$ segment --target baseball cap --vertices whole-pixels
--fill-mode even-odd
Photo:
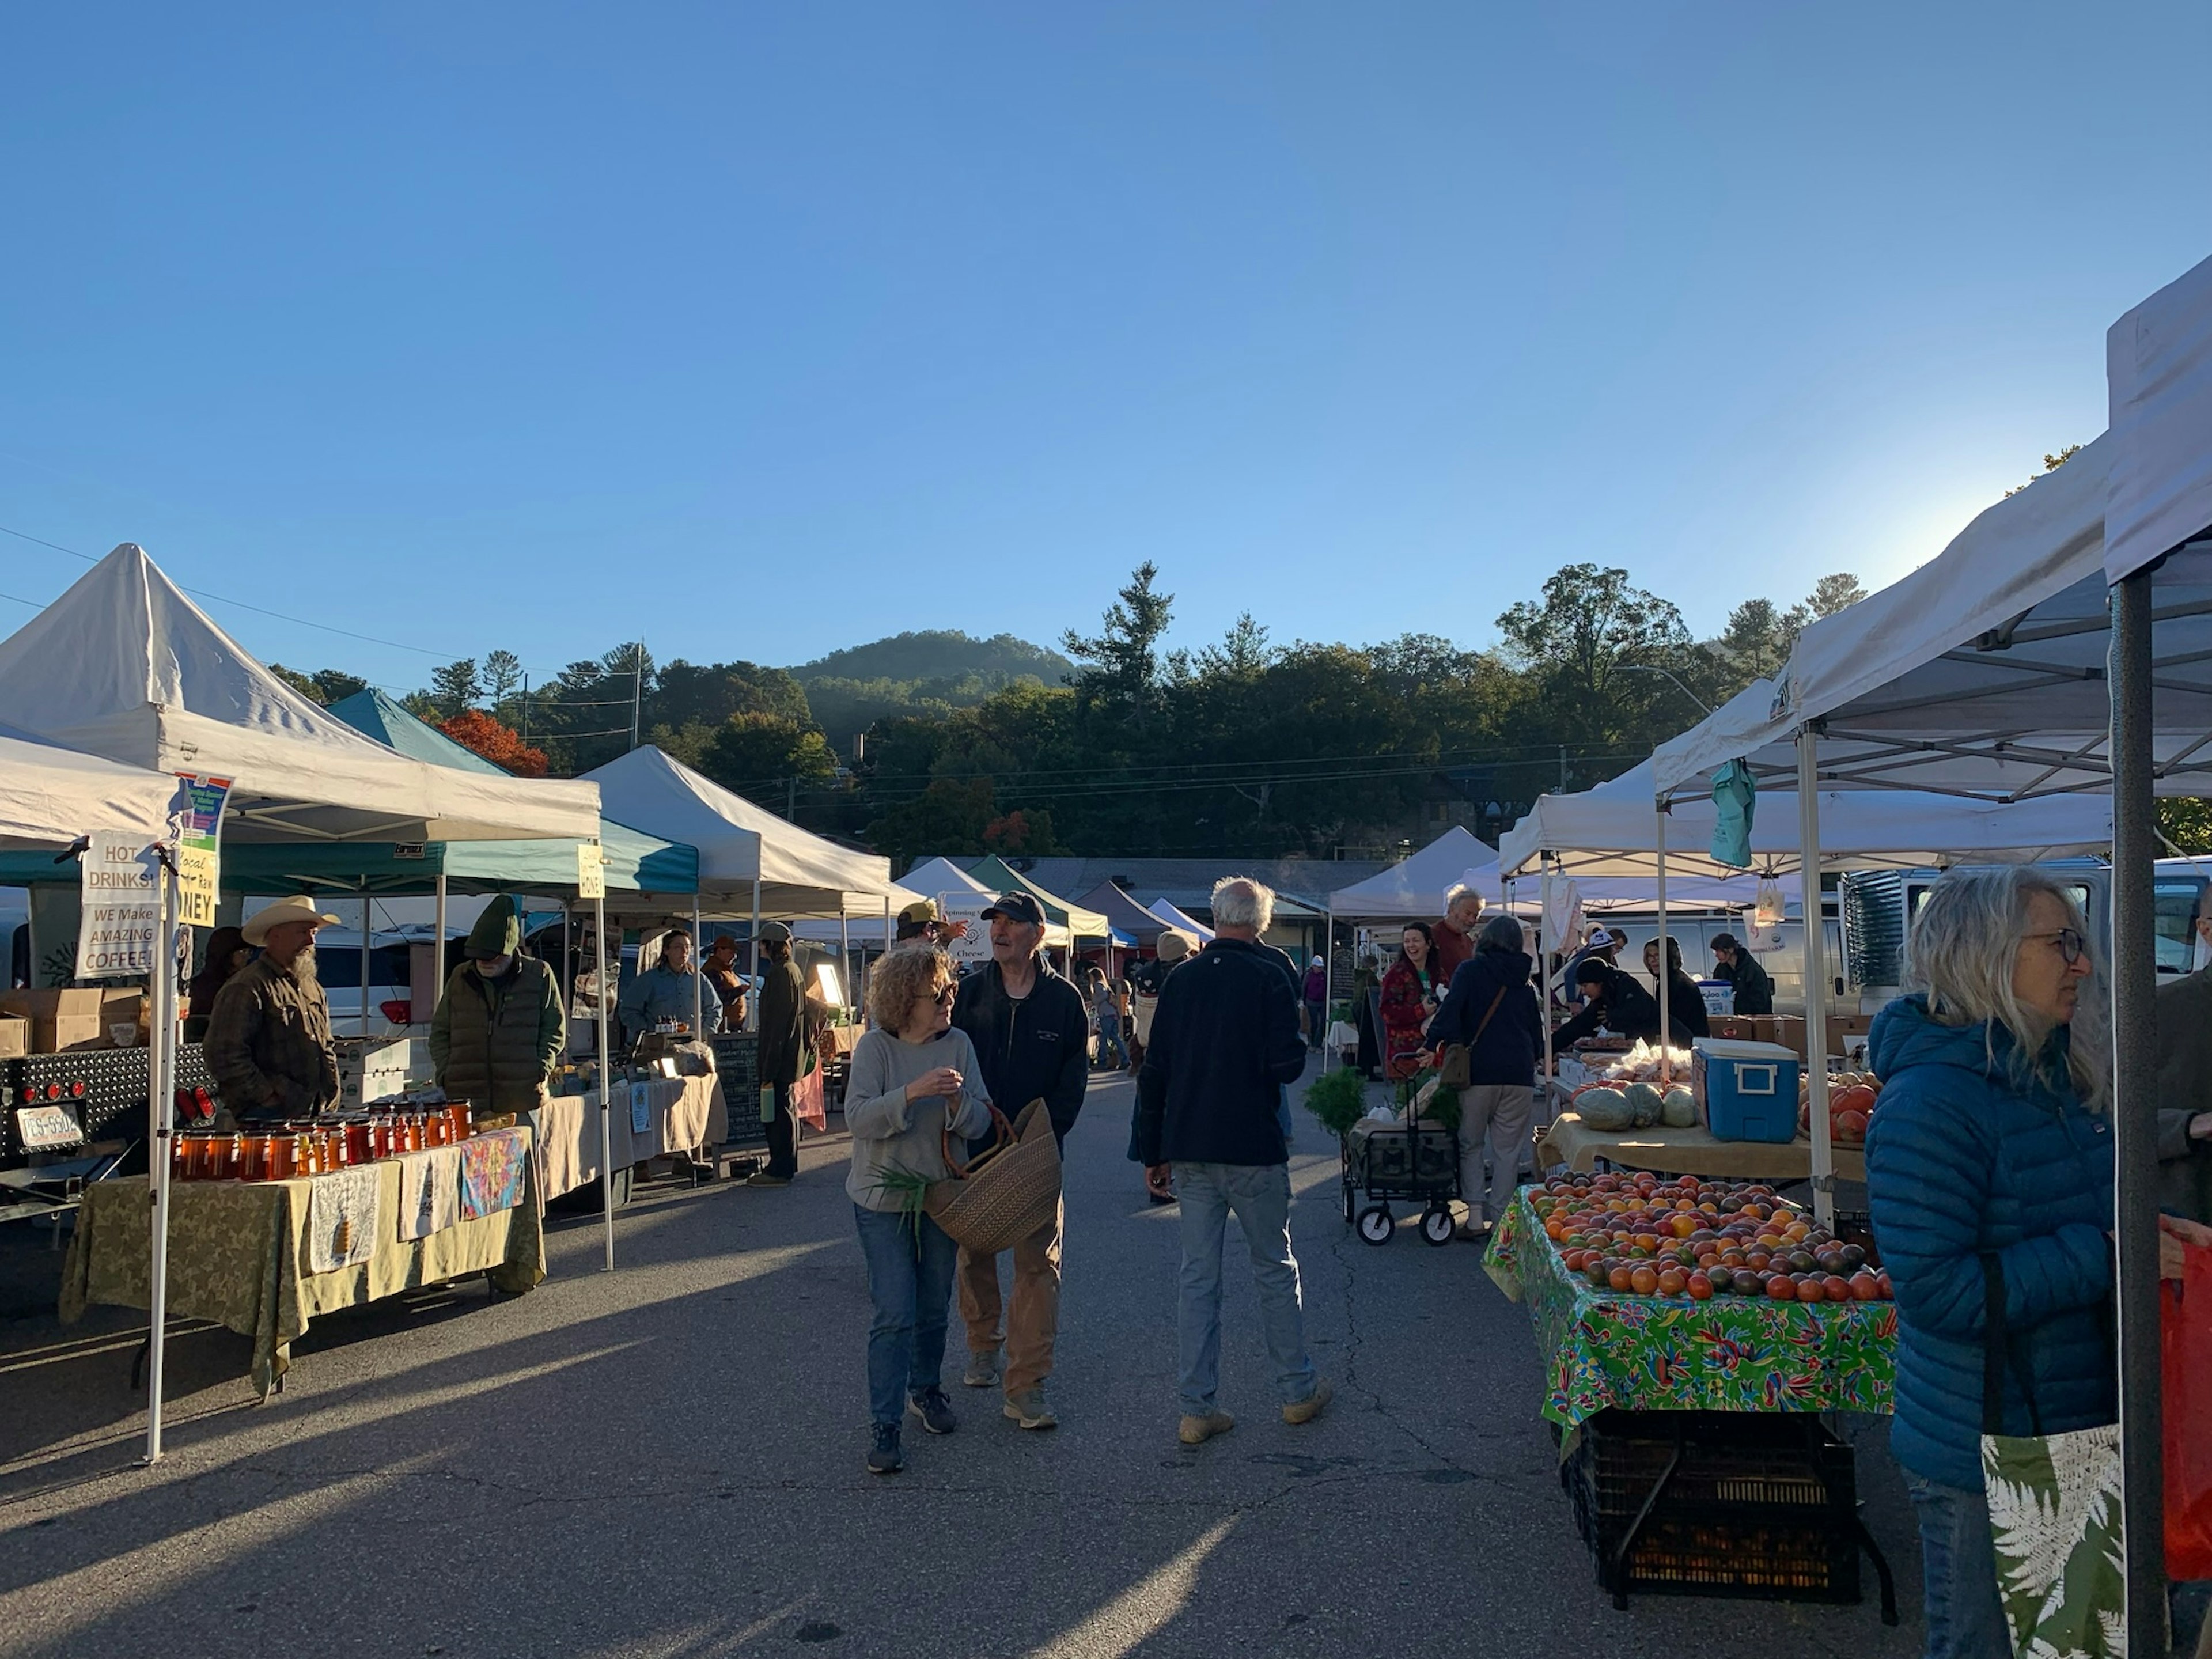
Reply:
[[[908,904],[898,912],[898,919],[901,922],[911,924],[925,924],[939,920],[938,907],[933,900],[925,898]]]
[[[760,928],[758,937],[761,942],[789,944],[793,937],[788,927],[780,922],[771,921],[763,924]]]
[[[985,921],[997,916],[1041,927],[1046,921],[1042,908],[1035,897],[1024,892],[1008,892],[1001,895],[981,913]]]
[[[1189,954],[1191,941],[1188,935],[1171,930],[1162,933],[1155,952],[1161,962],[1180,961]]]

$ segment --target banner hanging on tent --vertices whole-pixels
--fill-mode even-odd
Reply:
[[[179,774],[178,877],[180,926],[214,927],[219,887],[219,833],[232,781],[228,778]]]
[[[85,979],[144,975],[153,972],[161,925],[158,856],[139,836],[108,832],[93,833],[81,862],[81,902],[76,977]]]

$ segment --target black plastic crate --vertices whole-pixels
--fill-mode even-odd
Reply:
[[[1893,1591],[1887,1570],[1857,1519],[1854,1452],[1813,1414],[1601,1412],[1583,1425],[1579,1443],[1560,1468],[1579,1532],[1594,1553],[1598,1579],[1621,1607],[1631,1591],[1847,1603],[1861,1599],[1860,1551],[1873,1554],[1881,1579],[1885,1619],[1893,1622]]]

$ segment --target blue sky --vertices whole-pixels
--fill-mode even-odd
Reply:
[[[1278,638],[1373,640],[1417,629],[1486,644],[1498,613],[1572,559],[1623,564],[1708,631],[1747,593],[1794,599],[1826,570],[1901,574],[2056,447],[2102,430],[2104,328],[2212,249],[2212,130],[2200,112],[2212,6],[1483,6],[1462,3],[27,9],[9,20],[0,111],[0,524],[91,553],[137,539],[185,583],[441,654],[516,648],[538,674],[641,630],[659,656],[792,662],[899,629],[949,625],[1042,640],[1092,621],[1137,560],[1158,562],[1190,644],[1251,610]],[[435,659],[209,605],[258,655],[415,685]],[[62,554],[0,536],[0,592],[48,600],[84,568]]]

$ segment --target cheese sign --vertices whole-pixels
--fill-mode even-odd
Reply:
[[[19,1140],[26,1151],[44,1151],[76,1146],[84,1144],[86,1137],[80,1123],[68,1107],[58,1103],[18,1109],[15,1115]]]
[[[155,969],[161,921],[157,855],[141,838],[107,831],[92,834],[81,861],[81,913],[76,974],[81,979],[144,976]]]

